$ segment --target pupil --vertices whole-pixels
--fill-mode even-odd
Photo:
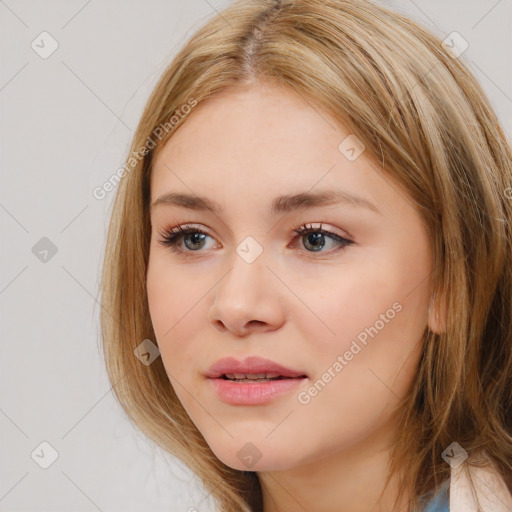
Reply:
[[[197,243],[197,239],[200,237],[203,237],[203,239],[206,235],[202,233],[194,233],[186,235],[194,240],[193,241],[192,243]],[[187,237],[185,237],[184,240],[185,240],[185,244],[187,247],[188,248],[193,250],[194,248],[195,247],[190,247],[187,243]]]
[[[319,238],[323,238],[324,235],[321,233],[311,233],[307,235],[306,236],[306,240],[312,238],[314,239],[313,246],[314,249],[320,249],[325,245],[325,241],[320,245],[314,245]]]

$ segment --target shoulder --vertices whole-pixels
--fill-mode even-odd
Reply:
[[[449,508],[449,512],[477,512],[480,504],[482,512],[508,512],[512,511],[512,497],[503,479],[498,473],[494,466],[489,462],[488,467],[474,467],[465,463],[456,468],[451,469]],[[476,500],[471,488],[471,483],[473,483],[476,493]]]

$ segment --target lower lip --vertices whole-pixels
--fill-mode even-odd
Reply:
[[[259,382],[250,383],[236,382],[218,378],[214,379],[208,379],[222,401],[232,405],[255,405],[264,403],[281,395],[285,394],[295,388],[307,379],[305,378],[296,378],[282,379],[258,383]]]

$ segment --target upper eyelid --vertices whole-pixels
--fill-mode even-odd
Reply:
[[[294,239],[304,236],[304,233],[313,232],[324,232],[328,238],[330,237],[340,243],[346,243],[346,245],[352,245],[356,243],[353,237],[347,233],[339,233],[335,230],[339,228],[332,229],[322,221],[312,221],[310,222],[303,222],[298,226],[292,230]],[[183,238],[187,234],[195,232],[201,232],[215,240],[218,243],[215,236],[211,235],[207,230],[211,228],[206,229],[202,226],[194,223],[178,223],[174,225],[166,228],[159,232],[160,235],[163,239],[167,233],[167,235],[172,233],[173,237]],[[297,233],[299,230],[304,232],[300,233]]]
[[[298,230],[303,229],[305,225],[307,229],[318,231],[329,232],[342,238],[350,240],[354,239],[349,233],[342,229],[342,233],[338,233],[339,228],[335,228],[331,227],[323,221],[310,221],[308,222],[302,222],[296,227],[292,229],[293,234]],[[164,229],[164,231],[172,232],[174,234],[179,234],[183,231],[192,230],[196,230],[214,238],[216,238],[206,231],[212,228],[206,228],[199,224],[191,223],[177,223]]]

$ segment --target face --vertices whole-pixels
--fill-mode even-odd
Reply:
[[[232,468],[255,471],[282,470],[319,460],[334,452],[357,446],[376,431],[384,432],[392,424],[393,412],[407,392],[416,373],[421,348],[419,343],[428,321],[429,287],[432,263],[427,236],[419,216],[402,189],[373,165],[364,151],[355,160],[347,130],[326,114],[290,91],[271,85],[228,91],[197,106],[156,157],[151,176],[151,203],[169,193],[204,197],[219,210],[194,207],[192,201],[162,201],[151,207],[152,236],[146,284],[151,318],[163,364],[180,402],[217,457]],[[221,358],[230,356],[242,362],[248,356],[260,356],[306,376],[288,383],[286,388],[258,403],[232,403],[220,394],[206,375],[211,365]],[[278,197],[339,191],[338,200],[323,204],[312,201],[275,201]],[[174,245],[164,245],[169,230],[178,232]],[[263,390],[266,384],[233,382],[227,386],[259,386]],[[174,228],[179,225],[190,230],[186,235]],[[294,231],[306,225],[306,233]]]

